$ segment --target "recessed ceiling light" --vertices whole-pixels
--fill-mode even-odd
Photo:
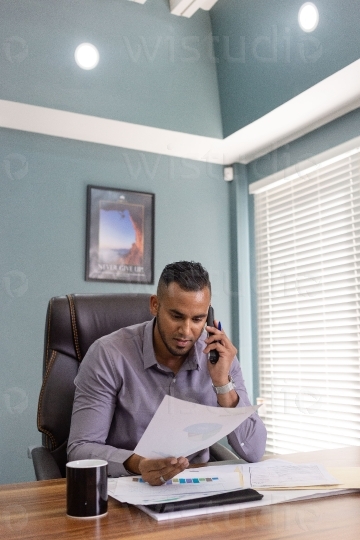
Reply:
[[[99,53],[96,47],[89,43],[82,43],[76,48],[75,53],[75,60],[78,66],[86,70],[90,70],[96,67],[99,61]]]
[[[316,5],[311,2],[305,2],[301,7],[298,14],[298,21],[300,26],[303,31],[308,32],[312,32],[318,26],[319,18],[319,13]]]

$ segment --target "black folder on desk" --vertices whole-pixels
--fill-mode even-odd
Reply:
[[[145,506],[154,512],[163,513],[201,508],[246,502],[263,499],[263,495],[252,489],[242,489],[239,490],[211,495],[204,497],[173,502],[148,505]]]

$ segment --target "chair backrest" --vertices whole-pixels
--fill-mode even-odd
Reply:
[[[43,433],[43,445],[50,450],[58,465],[63,476],[65,476],[65,467],[67,459],[66,450],[70,426],[75,387],[74,381],[79,365],[91,344],[99,338],[121,328],[146,321],[152,318],[149,309],[149,294],[72,294],[66,296],[54,297],[49,302],[46,320],[43,371],[43,382],[39,399],[37,421],[38,430]]]

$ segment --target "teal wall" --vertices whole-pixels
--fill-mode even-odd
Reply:
[[[218,76],[223,123],[224,137],[261,117],[305,90],[359,58],[360,44],[359,22],[360,18],[360,2],[356,0],[315,0],[320,16],[319,25],[313,33],[304,33],[298,25],[297,18],[298,10],[305,0],[219,0],[211,11],[211,16],[215,54],[217,61]]]
[[[319,128],[304,136],[269,153],[248,164],[247,169],[248,182],[251,183],[282,170],[292,165],[308,159],[329,149],[352,139],[360,135],[360,108],[359,108]]]
[[[52,296],[76,292],[155,292],[155,285],[148,285],[84,282],[85,245],[86,185],[93,184],[155,193],[155,280],[167,262],[183,259],[201,261],[210,272],[213,284],[213,303],[225,327],[230,329],[230,250],[228,234],[229,226],[229,185],[222,180],[222,168],[201,163],[91,144],[2,129],[0,133],[0,183],[1,189],[0,212],[0,323],[1,331],[0,354],[0,483],[30,480],[34,479],[31,462],[26,455],[27,446],[41,443],[41,438],[36,427],[37,402],[41,383],[44,327],[47,303]]]
[[[225,327],[230,328],[230,291],[229,186],[222,180],[222,167],[209,164],[5,129],[0,129],[0,459],[0,483],[34,480],[31,460],[27,459],[27,447],[42,442],[36,427],[37,402],[41,383],[44,327],[47,303],[52,296],[74,292],[155,292],[155,285],[144,285],[85,282],[85,246],[86,186],[90,184],[155,193],[155,281],[167,262],[182,259],[200,260],[210,272],[213,284],[213,303]],[[169,12],[167,0],[148,0],[144,6],[122,0],[3,0],[0,4],[0,98],[192,133],[222,137],[220,110],[215,66],[208,51],[208,37],[211,31],[209,13],[200,12],[190,20],[172,16]],[[73,60],[74,47],[82,41],[90,41],[98,46],[101,58],[98,68],[88,72],[78,69]]]
[[[252,304],[254,291],[253,284],[253,276],[251,272],[251,259],[252,247],[250,243],[250,201],[248,193],[248,174],[246,165],[236,163],[234,167],[234,180],[230,185],[230,212],[231,220],[230,233],[233,265],[232,270],[233,285],[231,298],[233,331],[233,341],[238,343],[239,357],[251,403],[257,398],[258,379],[257,372],[256,340],[252,338],[256,328],[251,314],[256,313]]]
[[[170,15],[168,0],[149,0],[143,5],[124,0],[0,0],[0,42],[2,46],[0,57],[0,98],[178,131],[222,138],[222,127],[215,65],[210,54],[211,28],[209,14],[201,10],[190,19]],[[99,49],[100,61],[95,70],[87,71],[78,68],[74,60],[74,49],[82,42],[91,42]]]

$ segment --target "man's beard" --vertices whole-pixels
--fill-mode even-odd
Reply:
[[[169,342],[168,341],[165,334],[162,329],[161,324],[158,317],[156,317],[156,323],[159,334],[165,346],[170,353],[174,356],[182,357],[183,356],[187,355],[191,349],[194,343],[195,342],[191,339],[192,340],[186,340],[189,341],[190,345],[188,348],[184,346],[184,350],[180,350],[177,348],[173,348]]]

